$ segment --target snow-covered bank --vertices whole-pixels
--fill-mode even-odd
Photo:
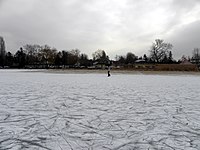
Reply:
[[[42,71],[32,73],[25,71],[4,71],[0,70],[0,77],[0,149],[75,149],[93,149],[97,150],[108,149],[120,150],[131,149],[186,149],[191,150],[200,149],[200,102],[199,100],[200,94],[199,90],[200,86],[200,76],[186,75],[179,76],[175,75],[129,74],[119,74],[117,73],[109,78],[103,73],[82,74],[76,73],[65,74],[52,72]]]
[[[154,75],[200,75],[200,72],[196,71],[197,72],[189,71],[144,71],[128,70],[112,69],[111,72],[113,74],[135,74]],[[28,70],[25,69],[22,71],[27,72],[41,72],[50,73],[67,74],[107,74],[107,70],[95,69],[40,69],[42,70],[38,69]],[[19,69],[18,71],[20,71]]]

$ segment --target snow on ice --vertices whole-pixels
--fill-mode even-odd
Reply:
[[[179,149],[196,150],[200,149],[200,76],[188,75],[147,75],[125,74],[113,74],[109,79],[106,74],[65,74],[10,70],[0,70],[0,149],[9,149],[13,150],[22,149],[33,149],[38,150],[42,149],[53,150],[65,150],[69,149],[74,150],[80,149],[85,150],[116,150],[139,149],[161,149],[170,150]]]

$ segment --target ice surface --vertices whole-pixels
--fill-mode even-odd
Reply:
[[[200,149],[200,76],[186,75],[139,75],[113,74],[109,79],[106,74],[60,74],[12,70],[0,70],[0,150],[9,149],[13,150],[24,149],[32,149],[36,150],[40,149],[57,150],[75,150],[79,149],[84,150],[108,150],[149,149],[149,150],[158,149],[170,150],[179,149],[196,150]]]

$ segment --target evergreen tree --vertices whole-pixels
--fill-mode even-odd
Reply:
[[[3,37],[0,36],[0,66],[4,67],[5,63],[5,56],[6,52],[5,47],[5,43]]]

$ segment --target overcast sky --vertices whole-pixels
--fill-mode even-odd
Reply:
[[[26,44],[38,44],[42,45],[47,44],[60,50],[69,50],[77,47],[82,52],[87,53],[90,57],[93,52],[99,49],[104,49],[112,59],[116,54],[125,55],[129,50],[137,55],[149,54],[149,49],[156,38],[164,39],[164,41],[173,44],[173,54],[175,58],[180,58],[183,54],[188,55],[192,55],[192,50],[197,47],[200,48],[200,0],[0,0],[0,36],[4,37],[7,51],[15,52],[22,46]]]

